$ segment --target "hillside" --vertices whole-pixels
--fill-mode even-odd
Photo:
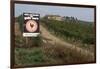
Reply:
[[[71,35],[66,34],[66,38],[72,37],[70,39],[70,41],[68,40],[63,39],[65,38],[66,28],[68,29],[66,30],[72,30],[73,33],[75,29],[79,27],[73,28],[71,25],[70,29],[65,23],[64,26],[59,23],[56,24],[57,20],[54,24],[54,21],[48,21],[47,25],[45,21],[41,21],[40,25],[40,29],[41,33],[39,37],[33,38],[35,37],[31,38],[27,38],[28,42],[29,43],[25,43],[26,38],[25,38],[20,34],[17,33],[21,33],[21,25],[22,25],[20,21],[15,23],[15,27],[18,27],[16,28],[15,29],[16,33],[14,34],[17,34],[15,38],[15,57],[16,55],[15,60],[16,61],[15,65],[44,65],[61,64],[70,64],[81,63],[94,62],[95,60],[95,55],[94,51],[92,51],[89,49],[84,48],[80,46],[77,46],[77,44],[73,44],[76,42],[81,43],[78,39],[73,43],[72,39],[71,39],[74,34],[70,36]],[[55,34],[55,29],[57,28],[56,33]],[[92,31],[91,31],[87,33],[92,33]],[[60,31],[63,31],[64,29],[64,33]],[[58,31],[59,29],[59,32],[57,32]],[[91,44],[86,44],[89,45]],[[84,32],[83,30],[82,32]]]
[[[82,43],[89,44],[95,44],[95,33],[93,23],[88,24],[90,23],[86,24],[86,22],[84,23],[79,22],[77,23],[70,22],[64,21],[51,20],[47,19],[41,19],[42,25],[43,25],[50,31],[57,36],[61,37],[65,40],[69,40],[73,42],[74,41],[81,41]]]

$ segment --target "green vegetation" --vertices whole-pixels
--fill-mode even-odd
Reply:
[[[93,23],[83,21],[79,21],[76,19],[72,17],[70,17],[74,20],[68,20],[68,17],[65,17],[67,18],[63,21],[51,20],[49,20],[45,17],[41,19],[41,21],[43,24],[43,26],[44,24],[46,28],[47,27],[49,31],[50,31],[56,35],[56,36],[63,37],[63,39],[68,40],[73,42],[77,41],[81,41],[82,43],[89,44],[95,44],[95,36],[94,32]],[[20,15],[17,19],[18,22],[20,26],[21,31],[23,31],[23,25],[22,27],[23,23],[23,15]],[[38,40],[38,38],[35,39]]]
[[[93,23],[82,23],[82,21],[78,21],[77,23],[71,22],[73,21],[67,22],[66,20],[64,21],[51,20],[43,18],[44,19],[41,19],[42,24],[50,31],[57,36],[61,37],[66,40],[68,41],[68,40],[73,42],[77,41],[81,41],[82,43],[89,44],[95,44],[95,37],[94,32]]]
[[[78,63],[92,62],[94,61],[94,57],[89,54],[84,52],[84,55],[83,52],[75,50],[76,49],[66,48],[66,46],[60,45],[53,45],[49,44],[45,44],[41,47],[37,47],[27,48],[15,48],[15,63],[16,61],[15,65],[19,66],[17,65],[35,65],[33,66],[38,65],[44,65],[59,64],[63,64]]]
[[[55,64],[60,64],[81,63],[90,62],[94,62],[94,55],[91,55],[91,53],[84,52],[77,50],[77,47],[73,49],[72,48],[68,48],[67,46],[62,45],[58,43],[53,45],[54,44],[48,43],[43,43],[42,38],[42,36],[26,38],[21,35],[17,35],[16,37],[15,35],[15,65],[18,66],[23,65],[21,66],[26,65],[26,66],[29,65],[46,65],[50,64],[48,65]],[[42,25],[47,28],[50,32],[60,38],[60,37],[65,40],[67,41],[76,42],[78,42],[76,41],[83,43],[81,44],[86,44],[86,47],[89,47],[88,44],[90,45],[91,44],[95,44],[95,37],[93,29],[93,24],[91,23],[85,24],[87,23],[82,23],[82,21],[76,21],[74,24],[74,21],[64,20],[65,21],[49,20],[45,18],[43,18],[40,20]],[[20,30],[22,33],[23,17],[21,14],[18,18],[17,16],[17,21],[19,24],[20,28],[19,32]]]
[[[16,20],[19,24],[21,32],[23,31],[23,24],[24,20],[23,15],[19,15],[21,16],[18,16]]]
[[[80,63],[89,62],[93,62],[94,61],[94,57],[89,54],[84,52],[84,55],[83,52],[79,51],[78,51],[75,49],[68,48],[65,46],[57,44],[58,45],[53,45],[53,46],[49,44],[47,45],[49,46],[45,46],[45,48],[43,50],[45,54],[47,60],[48,57],[48,62],[51,62],[51,64],[54,63],[63,64],[76,63]]]
[[[42,46],[42,42],[43,44],[41,36],[36,37],[32,38],[32,43],[35,44],[33,45],[37,47]]]
[[[15,59],[16,65],[32,65],[32,64],[36,65],[44,62],[44,58],[43,55],[44,55],[41,49],[39,48],[15,48]]]
[[[40,48],[42,44],[41,36],[35,37],[30,37],[26,38],[28,37],[23,37],[22,34],[20,35],[16,35],[15,38],[15,65],[18,65],[16,66],[21,65],[33,65],[31,64],[36,65],[38,65],[43,63],[45,58],[44,58],[43,54],[44,55],[41,49]],[[16,22],[17,20],[18,24],[16,24],[16,26],[19,25],[19,29],[18,32],[21,31],[19,32],[23,32],[23,21],[24,23],[23,19],[23,15],[20,15],[20,16],[16,18]]]
[[[22,47],[26,48],[33,47],[40,47],[41,46],[43,42],[42,41],[41,36],[36,37],[32,37],[28,38],[30,37],[26,38],[28,37],[15,36],[15,43],[16,47],[21,47],[22,49]]]

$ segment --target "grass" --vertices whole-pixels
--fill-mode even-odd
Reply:
[[[45,54],[43,54],[41,49],[39,48],[15,48],[15,61],[16,63],[14,64],[19,65],[36,65],[44,62],[44,58],[43,55]]]
[[[92,62],[94,61],[94,57],[84,52],[84,55],[83,52],[80,51],[80,52],[75,49],[68,48],[65,46],[58,44],[53,45],[48,43],[46,45],[44,42],[43,46],[39,47],[23,48],[25,47],[21,48],[17,48],[16,46],[15,51],[15,63],[16,61],[15,65],[19,66],[20,65],[35,65],[33,66],[38,65],[50,65],[55,64],[53,65],[58,64],[70,64],[75,63],[73,64],[79,63],[83,63]]]
[[[90,55],[84,52],[84,55],[83,52],[80,51],[80,52],[75,49],[68,48],[65,46],[59,44],[53,45],[55,46],[50,46],[50,43],[47,47],[46,45],[45,48],[43,50],[46,56],[48,56],[48,58],[53,58],[51,59],[56,60],[55,64],[56,63],[62,64],[60,63],[64,64],[77,63],[83,63],[90,62],[94,61],[94,60],[93,56]],[[54,63],[53,61],[52,63]]]
[[[31,46],[30,48],[28,44],[26,48],[26,44],[24,47],[24,40],[25,39],[21,40],[23,38],[17,37],[15,38],[18,38],[16,40],[17,46],[15,48],[15,65],[19,66],[22,65],[27,65],[25,66],[30,65],[35,65],[33,66],[38,65],[46,65],[50,64],[48,65],[55,64],[53,65],[58,64],[70,64],[75,63],[73,64],[78,63],[83,63],[92,62],[94,61],[94,57],[86,53],[83,54],[80,50],[80,52],[75,49],[68,48],[65,46],[61,45],[58,43],[54,45],[53,45],[49,43],[42,43],[42,44],[41,46]],[[38,44],[40,44],[39,41]],[[22,46],[19,45],[22,44]],[[34,45],[34,43],[32,44]]]

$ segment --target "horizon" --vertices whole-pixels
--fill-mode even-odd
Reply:
[[[32,4],[34,5],[26,4],[15,4],[15,17],[17,17],[22,14],[24,13],[22,12],[35,13],[39,13],[40,15],[40,17],[44,17],[46,15],[58,15],[62,17],[66,16],[71,17],[77,18],[79,20],[91,22],[94,22],[94,8],[85,8],[81,7],[83,8],[79,7],[74,7],[60,6],[54,6],[50,5],[52,6],[42,5],[36,5]]]

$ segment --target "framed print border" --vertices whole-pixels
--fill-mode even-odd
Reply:
[[[55,64],[55,65],[54,64],[51,64],[51,65],[35,65],[35,66],[34,65],[27,65],[27,66],[16,66],[14,65],[15,64],[15,54],[14,51],[15,51],[15,41],[14,40],[15,40],[15,37],[14,34],[16,33],[14,32],[14,22],[15,22],[15,17],[14,16],[15,16],[15,13],[14,13],[15,12],[14,9],[15,9],[15,3],[17,3],[17,4],[35,4],[35,5],[65,6],[65,7],[68,6],[68,7],[84,7],[84,8],[94,8],[94,31],[95,31],[95,40],[96,40],[96,6],[95,5],[80,5],[80,4],[63,4],[63,3],[50,3],[50,2],[35,2],[35,1],[17,1],[17,0],[11,0],[11,4],[10,4],[10,11],[12,12],[10,14],[11,14],[11,17],[10,17],[11,19],[10,19],[11,23],[10,23],[11,28],[10,28],[10,33],[12,34],[10,36],[11,37],[11,40],[10,41],[11,41],[11,46],[10,49],[11,50],[10,53],[11,53],[11,57],[10,60],[11,60],[11,65],[10,66],[13,69],[13,68],[25,68],[25,67],[42,67],[43,66],[73,65],[73,64]],[[96,63],[96,41],[95,41],[95,61],[90,63]],[[87,63],[80,63],[80,64],[89,64],[90,62],[87,62]],[[77,63],[76,63],[77,64]],[[75,64],[74,65],[75,65]]]

